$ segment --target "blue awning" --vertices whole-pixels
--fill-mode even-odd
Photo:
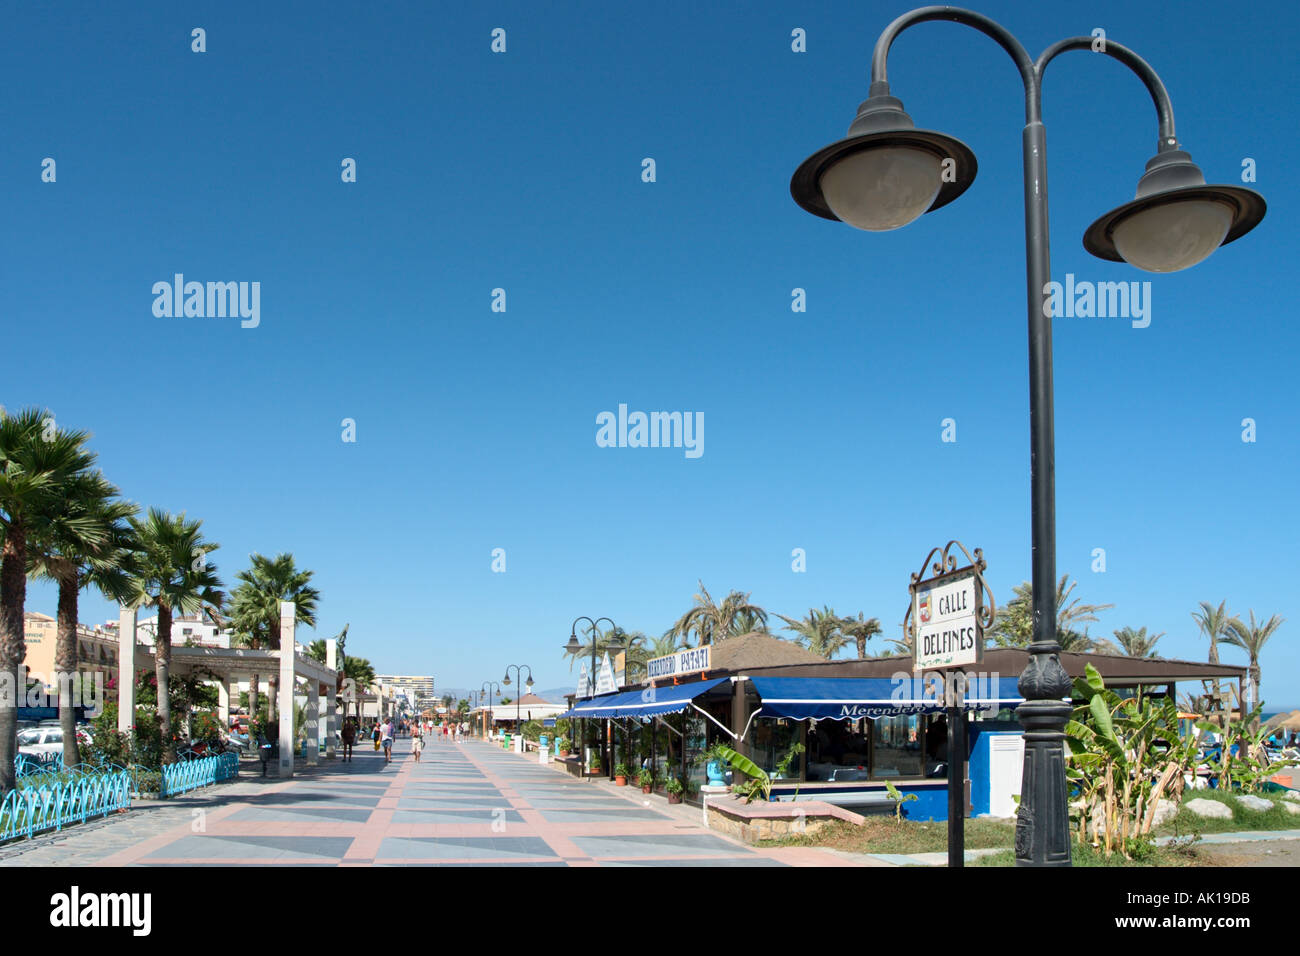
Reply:
[[[684,684],[649,688],[589,699],[581,702],[559,717],[568,718],[606,719],[629,717],[648,717],[681,711],[690,707],[693,699],[729,680],[725,677]]]
[[[886,717],[914,714],[940,713],[947,707],[939,684],[934,679],[753,677],[749,680],[762,702],[761,716],[797,719],[849,719]],[[972,678],[967,687],[964,708],[967,712],[1014,707],[1023,702],[1015,678]]]

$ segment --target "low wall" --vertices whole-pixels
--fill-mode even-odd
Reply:
[[[840,807],[817,801],[801,801],[797,803],[746,803],[741,799],[733,797],[709,798],[707,806],[709,828],[728,835],[747,843],[815,833],[832,821],[839,820],[860,824],[864,821],[864,817]]]

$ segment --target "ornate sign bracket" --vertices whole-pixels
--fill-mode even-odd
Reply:
[[[935,547],[929,552],[917,572],[911,573],[909,588],[909,604],[902,623],[905,644],[915,652],[916,622],[912,617],[914,601],[910,599],[919,585],[970,572],[974,575],[981,598],[977,606],[977,617],[982,639],[984,631],[991,627],[996,615],[995,599],[983,576],[987,566],[981,548],[974,548],[973,555],[956,539],[949,541],[942,549]],[[959,567],[953,549],[955,545],[965,557],[968,564]],[[927,569],[932,576],[926,579]]]

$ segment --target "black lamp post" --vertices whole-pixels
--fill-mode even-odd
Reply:
[[[528,682],[521,687],[519,691],[533,691],[533,669],[527,665],[519,665],[512,663],[506,666],[506,675],[499,681],[510,688],[510,668],[515,669],[515,680],[519,680],[520,676],[519,672],[520,666],[528,672]],[[524,736],[524,724],[519,721],[519,698],[524,696],[523,693],[515,693],[515,733]]]
[[[595,620],[584,616],[578,616],[571,625],[571,636],[562,650],[576,658],[582,647],[576,635],[576,626],[579,621],[586,621],[590,623],[592,636],[591,649],[592,668],[589,673],[591,692],[588,696],[589,700],[595,696],[598,649],[598,621],[606,621],[611,625],[610,638],[605,649],[616,654],[624,648],[618,636],[618,627],[611,619],[604,617]],[[583,744],[579,746],[579,762],[585,772],[585,738]]]
[[[490,736],[493,709],[492,702],[494,693],[500,694],[500,684],[494,681],[487,681],[482,686],[480,690],[480,694],[487,694],[489,701],[484,723],[484,736]]]
[[[970,26],[992,38],[1013,58],[1024,83],[1026,119],[1023,138],[1027,297],[1030,374],[1033,636],[1029,660],[1018,684],[1026,702],[1018,709],[1026,744],[1016,839],[1017,865],[1070,865],[1063,741],[1071,682],[1060,662],[1057,638],[1054,489],[1054,442],[1051,325],[1044,309],[1050,274],[1045,130],[1041,118],[1041,85],[1046,66],[1062,51],[1094,49],[1094,37],[1072,37],[1049,46],[1035,61],[1008,31],[980,14],[953,7],[930,6],[902,15],[886,27],[874,47],[869,94],[844,138],[810,156],[796,171],[791,182],[792,197],[806,211],[872,232],[896,229],[956,199],[972,182],[978,169],[973,153],[962,142],[940,133],[916,129],[887,83],[886,57],[902,30],[925,21],[950,21]],[[1144,82],[1159,116],[1157,154],[1147,164],[1134,199],[1094,222],[1084,234],[1084,246],[1091,254],[1154,272],[1173,272],[1195,265],[1217,248],[1245,234],[1263,219],[1266,203],[1257,192],[1237,186],[1210,186],[1177,141],[1169,94],[1151,67],[1133,51],[1108,39],[1095,50],[1123,63]]]

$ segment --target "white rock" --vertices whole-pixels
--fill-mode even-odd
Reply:
[[[1232,811],[1227,805],[1217,801],[1201,798],[1197,798],[1185,802],[1184,806],[1192,813],[1203,818],[1211,818],[1232,819]]]
[[[1285,799],[1293,801],[1300,801],[1300,791],[1292,790],[1288,790],[1284,795]]]
[[[1174,801],[1166,799],[1159,799],[1152,823],[1153,828],[1160,826],[1172,819],[1178,813],[1178,806]]]
[[[1271,801],[1254,795],[1243,795],[1236,797],[1237,802],[1248,809],[1256,811],[1267,811],[1271,809],[1273,805]]]

